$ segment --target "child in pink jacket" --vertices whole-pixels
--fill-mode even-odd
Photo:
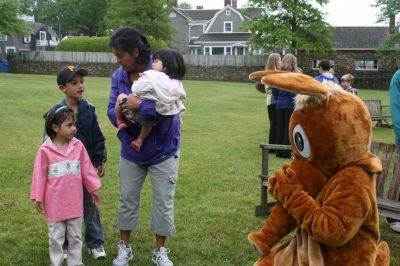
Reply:
[[[101,200],[97,190],[101,187],[101,182],[97,175],[83,144],[77,139],[74,136],[76,132],[76,118],[73,110],[66,106],[52,108],[46,118],[45,129],[46,133],[49,137],[41,146],[36,155],[33,173],[30,199],[35,201],[37,211],[45,216],[48,222],[49,250],[51,265],[62,265],[64,260],[63,253],[63,245],[66,234],[69,242],[67,264],[70,265],[83,265],[82,260],[82,230],[83,204],[83,185],[90,192],[93,202],[97,204]]]

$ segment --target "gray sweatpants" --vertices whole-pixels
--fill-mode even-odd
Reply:
[[[140,221],[139,216],[141,190],[147,174],[150,176],[152,193],[152,203],[150,223],[150,227],[157,235],[164,236],[169,236],[176,233],[174,222],[174,200],[176,184],[178,176],[179,158],[179,150],[174,156],[162,162],[155,165],[145,166],[141,166],[131,161],[125,159],[120,157],[120,195],[118,217],[118,228],[121,230],[131,230],[138,229]]]
[[[66,220],[58,222],[48,222],[49,249],[50,260],[52,266],[60,266],[64,263],[63,250],[63,246],[65,238],[65,235],[67,235],[68,243],[68,249],[67,266],[78,266],[83,265],[82,260],[82,217]]]

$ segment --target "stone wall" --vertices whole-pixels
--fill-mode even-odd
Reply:
[[[395,57],[378,57],[375,51],[337,51],[336,54],[329,56],[323,55],[319,56],[315,55],[308,55],[299,51],[298,58],[298,63],[303,69],[305,74],[312,76],[315,76],[319,74],[317,69],[313,69],[313,61],[316,60],[327,59],[335,61],[334,62],[335,75],[339,80],[342,75],[350,73],[356,78],[352,87],[358,88],[375,89],[388,90],[391,78],[397,69],[397,63]],[[378,70],[356,70],[355,63],[356,59],[378,60]]]
[[[225,81],[246,82],[250,82],[248,78],[249,73],[259,70],[263,70],[264,66],[255,67],[253,66],[208,66],[206,67],[202,66],[188,65],[185,77],[186,80],[214,80]],[[38,61],[30,61],[14,59],[10,63],[9,69],[10,73],[40,74],[49,75],[56,75],[61,68],[68,64],[74,64],[71,62],[60,62]],[[91,76],[111,77],[112,73],[119,67],[116,63],[78,63],[77,65],[88,70]]]

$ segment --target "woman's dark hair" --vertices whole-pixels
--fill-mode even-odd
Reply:
[[[66,106],[62,106],[56,105],[48,112],[45,118],[45,132],[49,138],[53,140],[56,135],[56,133],[53,129],[52,125],[54,124],[58,126],[59,126],[65,121],[71,118],[76,121],[76,118],[74,112],[70,107]]]
[[[172,79],[175,79],[182,80],[186,72],[186,68],[184,60],[182,55],[176,51],[172,49],[161,49],[157,51],[156,51],[154,55],[153,56],[153,60],[154,60],[158,59],[162,61],[163,67],[167,70],[163,71]]]
[[[122,26],[116,30],[112,35],[109,42],[109,46],[126,52],[131,53],[135,47],[139,50],[139,56],[135,60],[135,64],[146,64],[149,62],[151,53],[150,46],[148,42],[146,37],[137,29],[133,27]]]

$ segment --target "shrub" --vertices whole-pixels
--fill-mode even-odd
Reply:
[[[109,46],[109,36],[103,37],[76,37],[63,40],[56,46],[55,51],[68,51],[91,52],[111,52],[111,48]],[[150,44],[153,53],[159,49],[164,48],[168,48],[168,45],[162,40],[158,40],[151,36],[148,36],[148,40]]]

